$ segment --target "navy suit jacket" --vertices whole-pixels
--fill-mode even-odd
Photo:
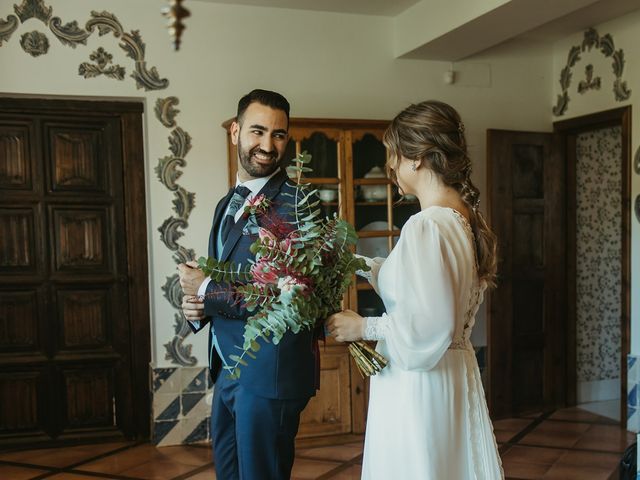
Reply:
[[[297,334],[288,331],[277,345],[260,339],[260,349],[256,354],[256,359],[246,358],[248,366],[240,366],[240,383],[247,389],[258,395],[268,398],[286,399],[310,397],[314,395],[319,385],[319,353],[316,331],[303,330]],[[202,329],[207,323],[214,329],[219,346],[229,365],[236,364],[227,356],[242,353],[236,346],[242,346],[244,329],[247,318],[256,312],[250,312],[226,298],[218,296],[208,296],[205,300],[205,319],[195,331]],[[209,242],[209,255],[217,258],[221,261],[231,261],[237,264],[246,265],[249,259],[254,258],[249,249],[250,245],[257,239],[257,234],[242,234],[248,219],[241,217],[230,232],[221,254],[216,255],[216,245],[220,222],[233,193],[232,189],[216,206]],[[282,193],[295,194],[295,187],[289,182],[286,172],[282,169],[267,182],[260,192],[272,201],[269,209],[275,209],[276,214],[287,221],[292,220],[290,204],[294,199]],[[211,334],[209,340],[209,365],[213,380],[217,379],[219,374],[226,375],[227,371],[221,371],[223,363],[216,350],[211,347]],[[207,294],[220,287],[212,280],[207,287]]]

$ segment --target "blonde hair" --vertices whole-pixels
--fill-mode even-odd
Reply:
[[[387,164],[387,173],[394,183],[398,185],[396,176],[392,166],[397,166],[401,158],[419,161],[439,177],[444,184],[455,189],[469,208],[470,222],[474,236],[479,279],[486,281],[488,285],[495,286],[497,263],[497,240],[479,210],[479,191],[470,178],[472,167],[468,154],[463,124],[457,111],[446,103],[431,100],[409,106],[395,117],[385,133],[383,140],[390,154]]]

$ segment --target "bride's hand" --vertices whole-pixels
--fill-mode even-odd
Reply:
[[[365,321],[363,317],[359,315],[355,312],[350,310],[345,310],[345,311],[334,314],[327,319],[326,328],[330,335],[335,337],[336,341],[341,342],[362,340],[363,336],[364,325]]]

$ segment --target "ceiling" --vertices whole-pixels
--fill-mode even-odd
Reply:
[[[520,38],[544,42],[551,42],[623,15],[640,8],[640,0],[317,0],[201,0],[213,3],[281,8],[393,17],[395,57],[437,60],[456,61],[464,59],[507,41]]]
[[[318,11],[383,16],[395,16],[421,0],[202,0],[215,3],[283,8]]]

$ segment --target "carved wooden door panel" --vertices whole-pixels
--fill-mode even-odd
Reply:
[[[488,176],[491,224],[498,238],[498,286],[490,295],[489,350],[489,398],[492,415],[496,418],[507,417],[527,412],[537,412],[563,405],[566,381],[565,327],[566,305],[565,255],[566,243],[565,218],[565,166],[552,134],[543,133],[489,130],[487,137]]]
[[[124,224],[122,148],[120,121],[117,116],[43,115],[0,114],[0,443],[79,437],[101,437],[131,433],[133,415],[131,411],[130,350],[126,244]]]

